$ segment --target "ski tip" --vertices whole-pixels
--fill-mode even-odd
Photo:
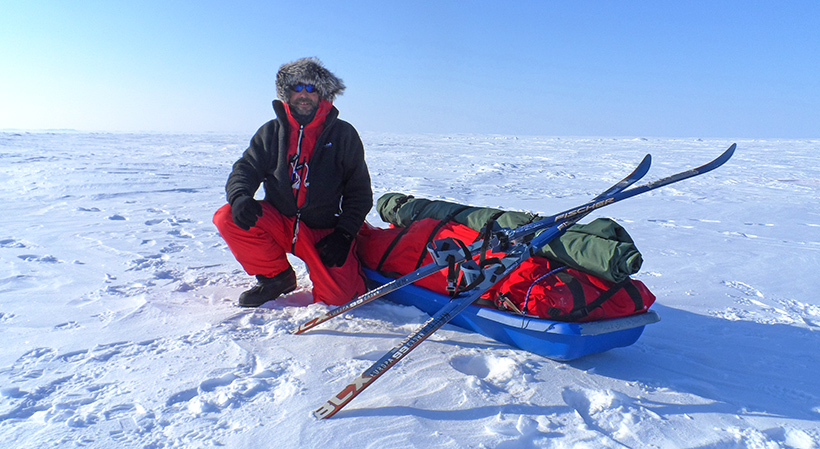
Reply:
[[[645,174],[648,172],[652,162],[651,154],[646,154],[633,172],[633,174]]]
[[[721,166],[727,162],[732,156],[736,148],[736,143],[734,143],[719,156],[713,160],[701,166],[694,169],[693,170],[699,174],[705,173],[713,170]]]
[[[730,159],[734,153],[736,149],[736,143],[733,143],[718,159],[722,165],[722,163],[724,163]]]

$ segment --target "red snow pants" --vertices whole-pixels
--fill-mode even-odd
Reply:
[[[264,212],[254,227],[247,231],[241,229],[233,222],[230,204],[226,204],[215,213],[213,221],[232,253],[248,274],[272,277],[290,268],[286,253],[291,252],[295,217],[285,217],[267,202],[260,201]],[[355,238],[345,264],[341,267],[328,267],[323,264],[315,247],[316,242],[331,233],[334,229],[311,229],[300,221],[297,239],[292,253],[306,263],[313,286],[313,294],[314,302],[323,302],[330,305],[342,305],[366,292],[364,277],[357,254]]]

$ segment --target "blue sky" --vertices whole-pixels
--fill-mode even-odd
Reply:
[[[305,56],[318,56],[349,88],[336,102],[342,116],[363,132],[420,133],[483,133],[562,136],[709,137],[742,138],[819,138],[820,130],[820,2],[814,0],[764,1],[422,1],[150,1],[1,1],[0,6],[0,129],[75,129],[89,131],[230,132],[250,134],[271,117],[275,74],[280,64]]]

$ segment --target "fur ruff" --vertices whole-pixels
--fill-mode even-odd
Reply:
[[[284,102],[289,102],[291,92],[290,87],[300,83],[305,84],[313,84],[316,88],[321,98],[332,103],[337,95],[341,95],[346,87],[341,79],[337,77],[323,66],[320,60],[316,58],[311,57],[296,60],[282,65],[277,73],[276,84],[277,96]]]

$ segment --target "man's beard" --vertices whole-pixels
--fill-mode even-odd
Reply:
[[[318,102],[314,102],[309,99],[305,98],[300,99],[290,103],[291,108],[293,108],[297,114],[306,116],[314,114],[318,108]]]

